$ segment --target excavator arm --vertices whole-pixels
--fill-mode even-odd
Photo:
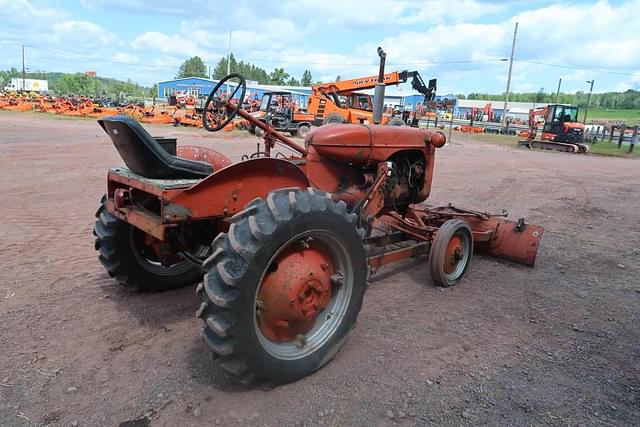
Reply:
[[[378,80],[378,75],[370,76],[347,80],[342,80],[334,82],[318,84],[313,86],[312,90],[315,94],[329,96],[333,94],[339,95],[349,92],[374,88]],[[405,83],[410,77],[412,88],[425,96],[425,102],[432,100],[435,95],[436,85],[436,79],[430,79],[427,87],[424,82],[418,71],[405,71],[398,72],[396,71],[384,74],[384,82],[385,86],[394,85]]]
[[[406,82],[409,78],[412,78],[411,85],[414,90],[422,94],[425,98],[425,102],[432,101],[435,95],[437,80],[433,79],[429,80],[428,87],[424,82],[421,76],[418,71],[404,71],[399,73],[399,75],[402,80],[402,82]]]

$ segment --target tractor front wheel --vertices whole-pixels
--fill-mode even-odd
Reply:
[[[310,125],[306,124],[301,124],[297,127],[296,136],[303,139],[304,139],[307,134],[311,131],[311,129]]]
[[[402,126],[406,127],[408,125],[399,117],[392,117],[386,124],[386,125],[391,126]]]
[[[163,291],[186,286],[198,282],[203,275],[202,271],[192,263],[167,249],[160,241],[111,215],[106,209],[106,197],[103,197],[99,208],[96,214],[94,233],[95,237],[95,248],[99,253],[99,259],[111,277],[115,278],[118,284],[124,288],[136,291]],[[206,254],[209,248],[201,247],[198,255]]]
[[[356,321],[364,296],[368,268],[363,244],[364,232],[357,225],[356,215],[348,213],[343,202],[334,203],[325,193],[309,189],[305,192],[295,188],[271,192],[265,200],[257,199],[233,217],[228,233],[219,235],[213,242],[213,254],[203,263],[207,273],[198,291],[204,299],[196,315],[204,321],[203,337],[224,370],[246,383],[265,382],[274,384],[294,381],[310,374],[325,365],[335,356]]]
[[[440,286],[447,287],[455,285],[461,281],[465,274],[471,261],[473,252],[473,239],[471,230],[468,224],[462,220],[452,219],[445,222],[438,230],[431,248],[429,262],[431,275],[435,284]]]

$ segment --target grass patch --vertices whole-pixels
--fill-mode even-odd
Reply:
[[[470,139],[475,140],[482,142],[487,143],[512,147],[519,147],[518,141],[524,138],[519,137],[500,134],[482,133],[476,134],[468,134]],[[452,136],[452,140],[455,141],[455,132]]]
[[[640,109],[606,109],[597,107],[599,108],[590,108],[587,114],[587,124],[592,120],[622,121],[631,126],[640,125]],[[583,119],[584,110],[581,110],[579,119]]]
[[[82,120],[86,121],[93,120],[97,120],[97,118],[82,116],[73,116],[60,114],[48,113],[42,113],[38,111],[34,110],[26,111],[22,111],[4,110],[0,109],[0,114],[13,115],[29,115],[34,116],[56,120]]]
[[[640,158],[640,146],[635,146],[633,153],[628,153],[629,145],[622,145],[619,150],[616,143],[609,143],[608,141],[604,141],[594,144],[590,144],[589,147],[590,153],[598,155],[610,156],[619,157],[636,158]]]
[[[631,158],[640,158],[640,145],[637,145],[632,153],[628,153],[629,145],[623,145],[619,150],[617,147],[617,143],[610,143],[607,141],[601,141],[595,144],[588,144],[590,154],[616,157]],[[478,142],[494,144],[514,148],[525,148],[517,142],[525,138],[496,134],[475,134],[469,138]],[[553,151],[541,150],[547,152],[555,152]],[[455,135],[453,138],[455,142]]]

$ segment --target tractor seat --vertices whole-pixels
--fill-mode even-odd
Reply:
[[[184,159],[170,154],[135,120],[127,116],[117,115],[103,118],[97,121],[109,136],[129,170],[138,175],[153,179],[179,179],[202,178],[211,175],[214,171],[210,164],[203,162]]]

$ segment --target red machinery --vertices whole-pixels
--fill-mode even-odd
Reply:
[[[237,80],[231,100],[240,89],[243,100],[246,86],[243,77],[233,73],[220,81],[207,100],[203,126],[210,131],[222,130],[237,114],[263,131],[264,147],[236,164],[214,151],[199,147],[179,147],[176,155],[166,140],[152,138],[135,120],[118,116],[99,120],[128,166],[110,169],[107,179],[107,192],[96,215],[96,249],[107,272],[126,288],[159,291],[200,281],[196,292],[203,300],[196,314],[203,320],[203,338],[224,369],[244,382],[265,381],[276,383],[294,381],[319,369],[334,357],[358,317],[369,273],[388,263],[428,253],[432,281],[441,286],[457,285],[468,270],[474,249],[487,254],[533,266],[543,229],[535,225],[509,221],[496,215],[452,207],[431,207],[420,203],[429,197],[437,148],[443,146],[446,138],[441,132],[405,127],[347,124],[322,127],[307,134],[304,145],[294,141],[217,94],[222,85],[232,79]],[[279,146],[292,153],[285,155],[275,148]]]
[[[557,104],[550,104],[550,105],[529,110],[529,131],[526,141],[521,141],[522,144],[526,145],[530,148],[539,148],[560,151],[580,153],[588,153],[588,147],[584,142],[584,124],[577,122],[578,112],[578,108],[574,106]],[[537,117],[541,116],[544,118],[543,130],[540,140],[535,140],[539,123]]]
[[[472,108],[471,116],[470,118],[474,121],[493,121],[494,115],[491,103],[487,103],[483,108]]]
[[[299,110],[292,92],[288,91],[273,91],[264,93],[258,110],[252,113],[253,116],[261,121],[269,123],[277,132],[284,132],[302,138],[311,130],[311,123],[315,117],[312,114]],[[256,133],[256,127],[251,125],[247,127],[250,133]],[[262,131],[258,128],[258,137]]]

